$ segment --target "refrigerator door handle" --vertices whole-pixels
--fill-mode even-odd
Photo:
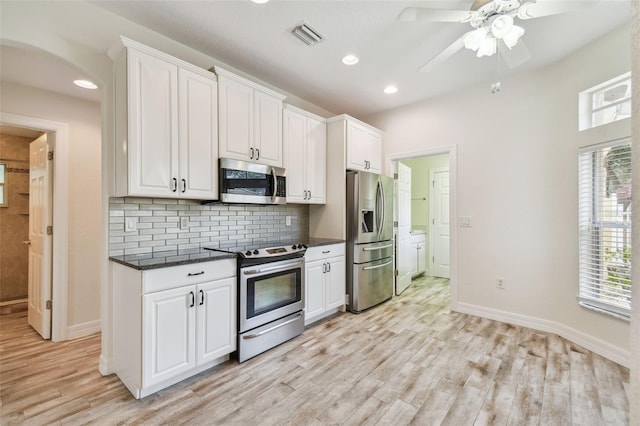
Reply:
[[[385,218],[386,214],[385,209],[385,196],[383,186],[381,181],[378,181],[377,188],[376,211],[381,213],[378,215],[379,219],[377,224],[378,228],[378,236],[381,236],[384,228]]]
[[[361,250],[365,251],[374,251],[389,248],[393,246],[393,244],[387,244],[385,245],[373,247],[366,247]]]
[[[382,268],[391,264],[392,262],[392,260],[389,261],[383,264],[373,266],[363,267],[363,270],[370,270]]]

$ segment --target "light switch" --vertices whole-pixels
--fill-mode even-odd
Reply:
[[[182,216],[184,217],[180,217],[180,229],[183,230],[187,230],[189,225],[189,218],[186,216]]]
[[[292,222],[291,221],[291,216],[286,216],[286,226],[291,226]]]
[[[137,227],[137,222],[135,217],[126,217],[125,220],[125,232],[131,232],[136,231]]]
[[[471,227],[471,217],[465,216],[461,216],[460,219],[460,226],[463,227]]]

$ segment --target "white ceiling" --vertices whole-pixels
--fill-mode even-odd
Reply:
[[[357,1],[273,0],[260,6],[247,0],[177,1],[97,0],[94,4],[213,57],[259,79],[335,113],[347,113],[358,117],[412,103],[433,96],[477,84],[486,84],[488,88],[498,78],[496,57],[476,58],[474,52],[463,49],[451,59],[427,73],[418,73],[417,69],[471,28],[466,24],[398,21],[397,17],[406,6],[468,9],[473,0],[407,1]],[[523,39],[534,57],[529,61],[511,72],[501,65],[502,90],[508,90],[504,83],[510,74],[535,69],[556,61],[630,20],[630,0],[537,0],[548,2],[576,2],[590,7],[575,12],[518,22],[526,30]],[[2,79],[95,100],[99,99],[99,93],[83,91],[72,86],[71,79],[82,77],[78,71],[45,54],[2,46],[0,50]],[[322,34],[326,40],[313,47],[308,47],[289,32],[303,21]],[[351,68],[341,64],[341,58],[349,52],[360,56],[360,62]],[[384,95],[383,88],[390,84],[396,85],[400,90],[395,95]]]

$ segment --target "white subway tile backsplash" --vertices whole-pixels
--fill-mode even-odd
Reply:
[[[204,245],[213,246],[233,247],[238,245],[274,241],[293,241],[308,238],[308,206],[297,205],[275,206],[202,204],[198,201],[184,200],[133,198],[110,198],[109,254],[112,256],[191,248],[197,248]],[[137,217],[137,230],[130,232],[124,232],[124,217]],[[188,217],[187,229],[179,229],[180,217]],[[291,226],[286,226],[285,221],[286,216],[291,217]]]

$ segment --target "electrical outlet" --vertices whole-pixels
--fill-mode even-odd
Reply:
[[[184,230],[188,229],[189,219],[188,217],[184,216],[185,217],[180,217],[180,229],[183,230]]]
[[[286,216],[286,226],[291,226],[292,223],[291,216]]]
[[[497,280],[497,288],[501,289],[505,289],[504,278],[502,277],[498,277]]]
[[[126,217],[125,220],[125,232],[131,232],[136,231],[137,227],[137,222],[135,217]]]

